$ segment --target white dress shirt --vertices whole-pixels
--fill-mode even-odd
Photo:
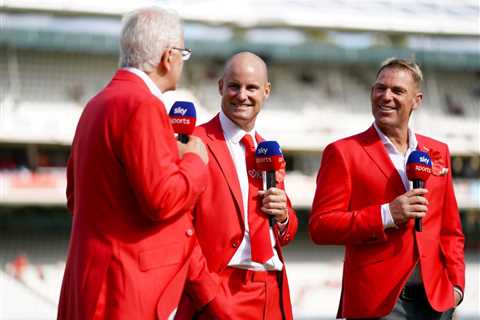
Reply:
[[[405,154],[400,153],[390,140],[378,127],[374,122],[374,126],[386,150],[388,155],[399,175],[404,185],[405,191],[408,191],[412,189],[412,183],[408,179],[406,172],[406,163],[411,152],[417,148],[418,143],[415,134],[409,127],[408,132],[408,148]],[[381,206],[382,221],[385,229],[389,228],[396,227],[389,208],[389,203],[386,203]]]
[[[232,258],[227,265],[233,267],[260,271],[269,270],[282,270],[283,264],[280,260],[277,252],[275,248],[276,241],[271,226],[269,229],[270,237],[274,256],[264,264],[258,263],[251,260],[251,248],[248,221],[248,197],[249,185],[245,157],[245,147],[239,142],[245,134],[251,134],[256,147],[255,134],[255,128],[249,132],[244,131],[235,124],[221,111],[219,117],[226,143],[235,166],[242,194],[244,220],[245,224],[244,228],[245,230],[243,240]]]

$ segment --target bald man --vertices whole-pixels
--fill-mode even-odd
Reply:
[[[282,254],[281,247],[292,241],[297,231],[298,221],[284,190],[283,178],[277,175],[277,187],[262,191],[262,176],[252,168],[250,160],[257,143],[263,140],[255,129],[255,120],[271,91],[265,61],[250,52],[243,52],[235,55],[227,61],[222,78],[218,82],[219,92],[222,98],[220,113],[207,123],[197,128],[195,135],[199,136],[207,146],[210,158],[207,190],[202,194],[194,212],[194,224],[198,238],[210,270],[217,274],[221,283],[221,289],[215,301],[222,301],[217,298],[223,296],[223,306],[213,303],[204,308],[195,302],[195,296],[189,293],[202,285],[194,281],[187,282],[186,289],[177,313],[177,319],[203,319],[222,318],[246,320],[251,319],[292,319],[292,312],[284,260]],[[273,216],[273,224],[269,226],[268,219]]]

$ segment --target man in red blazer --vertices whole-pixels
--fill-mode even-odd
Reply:
[[[317,180],[317,187],[309,223],[309,233],[316,244],[345,245],[345,254],[341,300],[337,317],[345,318],[420,319],[450,319],[453,309],[462,299],[464,287],[464,238],[453,188],[448,147],[443,143],[414,133],[408,124],[411,113],[419,107],[423,96],[421,89],[422,74],[418,65],[410,61],[399,59],[389,59],[382,64],[371,90],[371,100],[374,123],[367,131],[335,142],[325,148]],[[424,189],[412,189],[405,173],[406,160],[411,152],[416,149],[428,152],[433,160],[433,174],[427,181]],[[423,232],[416,232],[414,228],[415,217],[423,217]]]
[[[230,305],[230,312],[227,318],[240,320],[261,319],[275,320],[280,319],[293,319],[284,259],[280,248],[294,238],[298,225],[297,217],[284,191],[283,179],[278,175],[279,187],[252,194],[252,185],[260,175],[248,165],[248,148],[244,136],[249,135],[255,145],[262,140],[255,129],[256,118],[271,91],[265,63],[257,56],[248,52],[242,52],[233,56],[226,64],[223,76],[219,82],[219,90],[222,97],[221,112],[207,123],[197,128],[195,133],[206,143],[210,158],[207,190],[202,194],[196,207],[194,223],[198,238],[210,270],[218,274],[221,280],[221,292]],[[196,319],[211,319],[195,305],[195,294],[191,289],[195,289],[199,282],[193,280],[187,282],[186,290],[178,311],[176,319],[191,319],[196,312]],[[252,217],[259,221],[265,222],[264,237],[269,254],[262,260],[255,255],[258,237],[253,226]],[[273,226],[268,226],[268,215],[274,218]]]
[[[136,11],[125,16],[121,37],[121,68],[106,87],[88,103],[79,121],[67,170],[67,206],[73,214],[72,233],[58,310],[58,319],[73,320],[108,319],[149,320],[168,319],[178,304],[187,274],[194,279],[201,278],[206,285],[196,296],[204,304],[211,301],[218,285],[206,272],[206,264],[195,236],[191,212],[200,194],[205,190],[208,180],[208,156],[205,146],[198,137],[192,137],[187,145],[177,145],[165,107],[161,100],[163,91],[175,89],[183,67],[183,61],[188,59],[190,51],[182,48],[184,44],[180,20],[177,15],[160,9],[149,8]]]

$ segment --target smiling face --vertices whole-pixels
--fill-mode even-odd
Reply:
[[[234,123],[245,131],[253,130],[256,118],[262,107],[264,102],[268,97],[271,90],[271,86],[267,78],[267,72],[265,64],[258,56],[250,53],[241,53],[236,55],[227,62],[222,79],[219,80],[219,91],[222,97],[222,109],[225,115]]]
[[[423,95],[419,90],[414,80],[411,72],[407,69],[396,67],[387,67],[380,72],[371,90],[371,97],[372,113],[375,119],[375,123],[385,134],[393,130],[401,130],[405,132],[408,128],[408,124],[411,112],[419,107],[422,100]]]

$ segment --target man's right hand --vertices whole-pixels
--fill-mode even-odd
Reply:
[[[404,224],[410,219],[418,218],[422,218],[426,215],[428,207],[428,200],[423,196],[429,191],[426,189],[413,189],[399,196],[390,203],[389,207],[391,215],[396,225],[399,226]]]
[[[208,154],[205,146],[201,139],[196,136],[189,136],[189,140],[188,143],[181,146],[179,150],[182,158],[185,153],[194,153],[198,155],[202,160],[205,164],[208,164],[209,160]]]

